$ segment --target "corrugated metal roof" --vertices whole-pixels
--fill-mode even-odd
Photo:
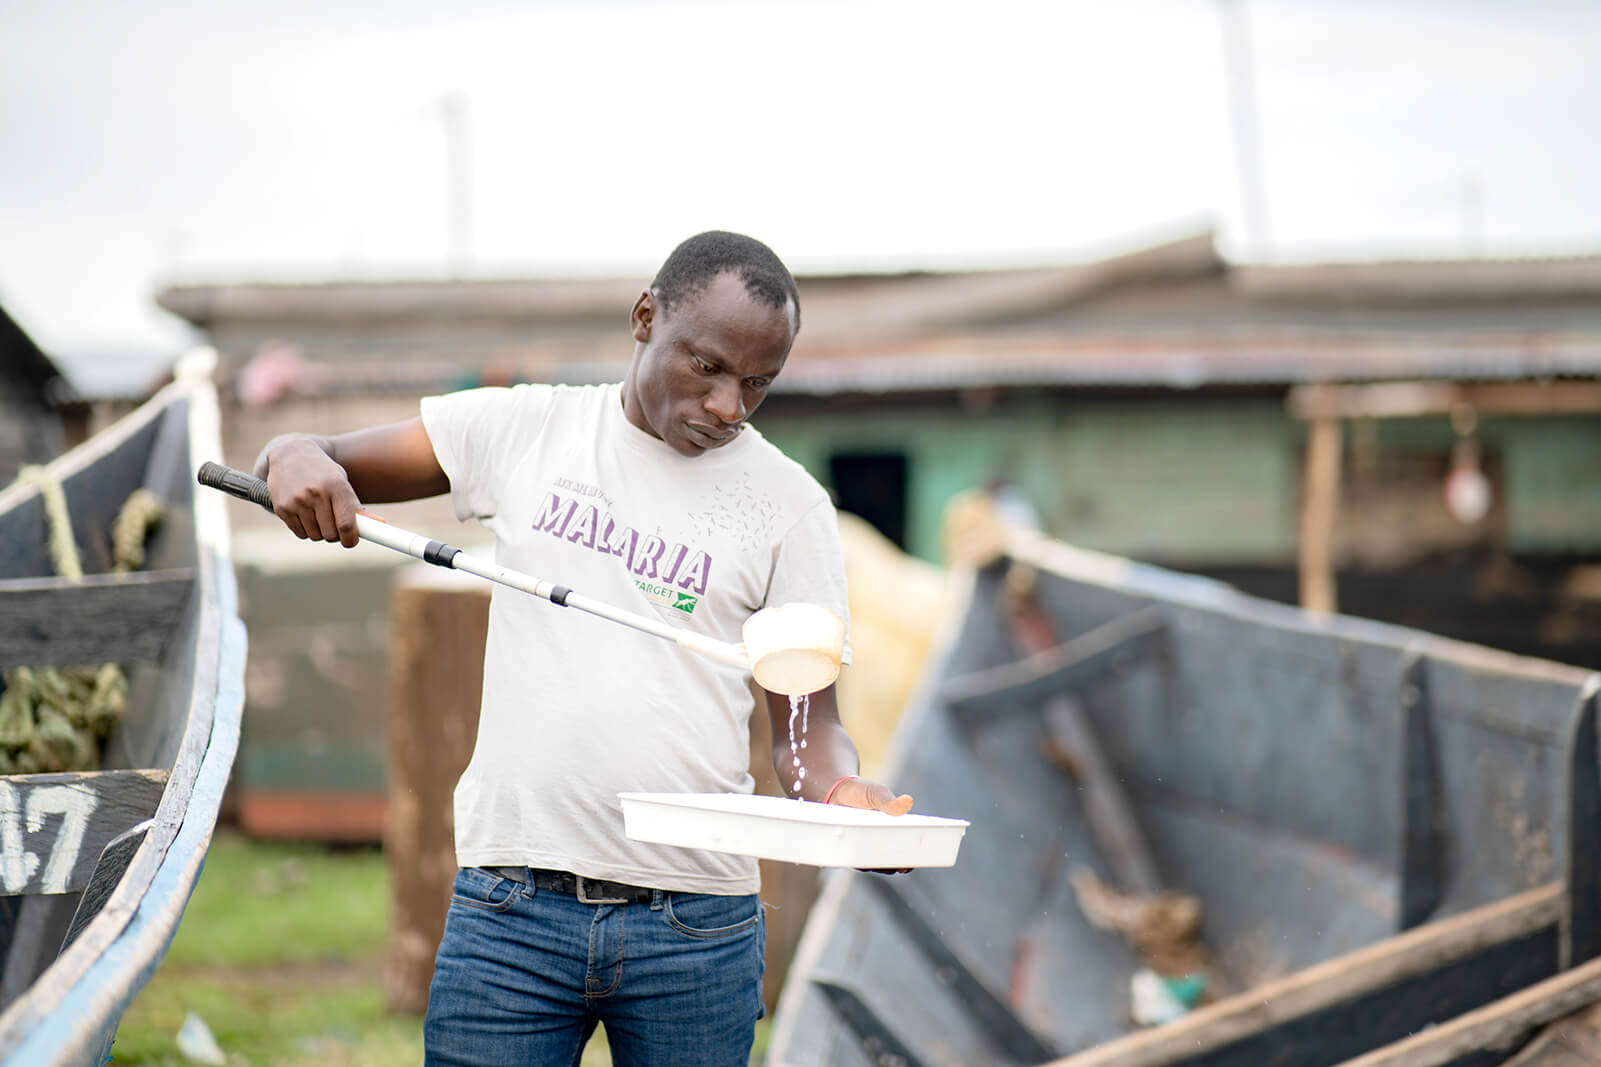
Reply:
[[[1067,343],[1058,338],[979,338],[843,352],[797,351],[772,389],[775,395],[887,394],[977,388],[1056,387],[1190,389],[1212,387],[1407,380],[1512,380],[1601,377],[1601,335],[1428,338],[1396,336],[1282,338],[1267,344],[1201,336],[1161,340],[1108,338]],[[551,381],[575,384],[621,380],[628,364],[615,360],[558,365],[540,359],[523,368],[508,363],[486,373],[441,361],[373,361],[310,366],[302,389],[312,393],[413,391],[426,392],[518,380]]]

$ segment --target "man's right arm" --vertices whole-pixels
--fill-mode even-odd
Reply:
[[[449,492],[450,482],[440,465],[420,417],[331,437],[289,433],[270,440],[256,461],[254,474],[267,481],[275,512],[297,537],[339,542],[349,548],[357,543],[356,513],[363,501],[378,503],[418,499]]]

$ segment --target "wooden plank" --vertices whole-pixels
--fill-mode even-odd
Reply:
[[[1119,775],[1107,756],[1080,702],[1070,695],[1060,693],[1047,698],[1042,713],[1045,754],[1072,776],[1079,788],[1084,814],[1098,848],[1119,888],[1129,892],[1155,894],[1164,888],[1155,858]],[[1020,599],[1009,622],[1013,640],[1028,653],[1048,653],[1060,640],[1057,624],[1031,594]],[[1171,663],[1166,659],[1165,629],[1159,615],[1152,610],[1128,618],[1125,630],[1108,633],[1102,627],[1084,638],[1126,636],[1106,647],[1116,648],[1144,642],[1149,634],[1159,634],[1163,642],[1152,651],[1163,657],[1163,670],[1171,675]]]
[[[159,660],[187,605],[195,575],[188,569],[87,576],[78,582],[60,578],[0,580],[0,667],[75,665]]]
[[[168,777],[163,770],[119,770],[93,772],[0,777],[0,894],[60,894],[81,892],[88,885],[101,852],[112,839],[151,816],[159,806]]]
[[[1081,705],[1071,697],[1059,696],[1048,701],[1042,715],[1048,745],[1060,764],[1066,766],[1080,789],[1080,802],[1097,847],[1119,888],[1130,893],[1155,894],[1165,888],[1153,851],[1140,824],[1121,777],[1106,756]]]
[[[1560,963],[1564,970],[1601,956],[1601,839],[1601,739],[1598,734],[1598,693],[1596,684],[1587,684],[1579,699],[1569,743],[1566,788],[1568,804],[1565,867],[1565,894],[1560,947]]]
[[[1508,1054],[1534,1029],[1601,1000],[1601,959],[1597,959],[1521,990],[1502,999],[1394,1043],[1344,1062],[1340,1067],[1445,1067],[1489,1050],[1500,1050]]]
[[[1292,387],[1286,401],[1291,415],[1299,419],[1338,418],[1413,418],[1448,415],[1464,405],[1481,415],[1547,416],[1557,414],[1589,414],[1601,412],[1601,384],[1590,382],[1517,382],[1495,383],[1395,382],[1374,384],[1336,386],[1323,384]]]
[[[1504,1067],[1592,1067],[1601,1062],[1601,1003],[1566,1018],[1546,1028],[1510,1060],[1505,1061]]]
[[[909,1043],[874,1012],[861,997],[841,983],[830,979],[814,978],[812,982],[825,996],[828,1003],[855,1035],[868,1059],[875,1064],[895,1065],[895,1067],[924,1067],[925,1061],[913,1052]]]
[[[145,820],[112,839],[100,853],[89,882],[82,894],[60,949],[64,953],[76,938],[102,909],[125,873],[134,856],[153,824],[153,820]]]
[[[1289,1020],[1259,1034],[1201,1056],[1186,1057],[1172,1067],[1311,1067],[1361,1054],[1490,1003],[1556,973],[1556,928],[1548,927],[1530,935],[1488,946],[1479,952],[1323,1010]]]
[[[889,878],[869,877],[863,880],[872,893],[887,907],[894,919],[922,953],[928,966],[936,971],[952,989],[955,1000],[964,1006],[994,1042],[1010,1059],[1019,1063],[1037,1063],[1057,1055],[1048,1041],[1032,1031],[1011,1009],[1003,998],[980,977],[975,967],[958,951],[945,941]]]
[[[1430,706],[1427,682],[1427,660],[1412,653],[1402,665],[1399,693],[1401,732],[1401,827],[1398,863],[1400,890],[1399,927],[1404,930],[1423,924],[1438,905],[1442,891],[1442,839],[1438,758],[1430,724]]]
[[[1313,420],[1308,426],[1304,473],[1299,552],[1300,604],[1307,611],[1331,614],[1337,610],[1333,555],[1333,530],[1338,508],[1341,452],[1340,423],[1333,418],[1321,417]]]
[[[1142,609],[1103,625],[1084,634],[1010,664],[974,672],[949,680],[942,693],[951,712],[970,723],[991,715],[1022,711],[1033,714],[1048,698],[1089,687],[1126,670],[1155,653],[1165,653],[1165,624],[1156,609]]]
[[[1199,1009],[1175,1021],[1054,1062],[1050,1067],[1149,1067],[1201,1061],[1202,1056],[1328,1009],[1418,979],[1427,988],[1434,973],[1547,931],[1553,934],[1561,914],[1563,886],[1549,885],[1403,933]]]

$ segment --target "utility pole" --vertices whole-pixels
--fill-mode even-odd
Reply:
[[[1464,254],[1470,258],[1478,258],[1484,255],[1485,209],[1485,192],[1483,179],[1476,172],[1463,175],[1460,186],[1460,227]]]
[[[1255,86],[1253,50],[1244,0],[1219,0],[1237,167],[1237,173],[1243,212],[1246,258],[1264,258],[1271,242]]]
[[[451,92],[442,97],[440,103],[446,146],[447,180],[447,261],[449,272],[453,277],[462,277],[470,266],[472,257],[473,215],[472,152],[467,97],[459,92]]]

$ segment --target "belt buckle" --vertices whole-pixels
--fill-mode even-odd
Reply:
[[[629,899],[620,897],[608,898],[592,898],[586,895],[585,884],[588,879],[575,875],[576,891],[576,896],[579,902],[594,905],[619,905],[631,903]]]

